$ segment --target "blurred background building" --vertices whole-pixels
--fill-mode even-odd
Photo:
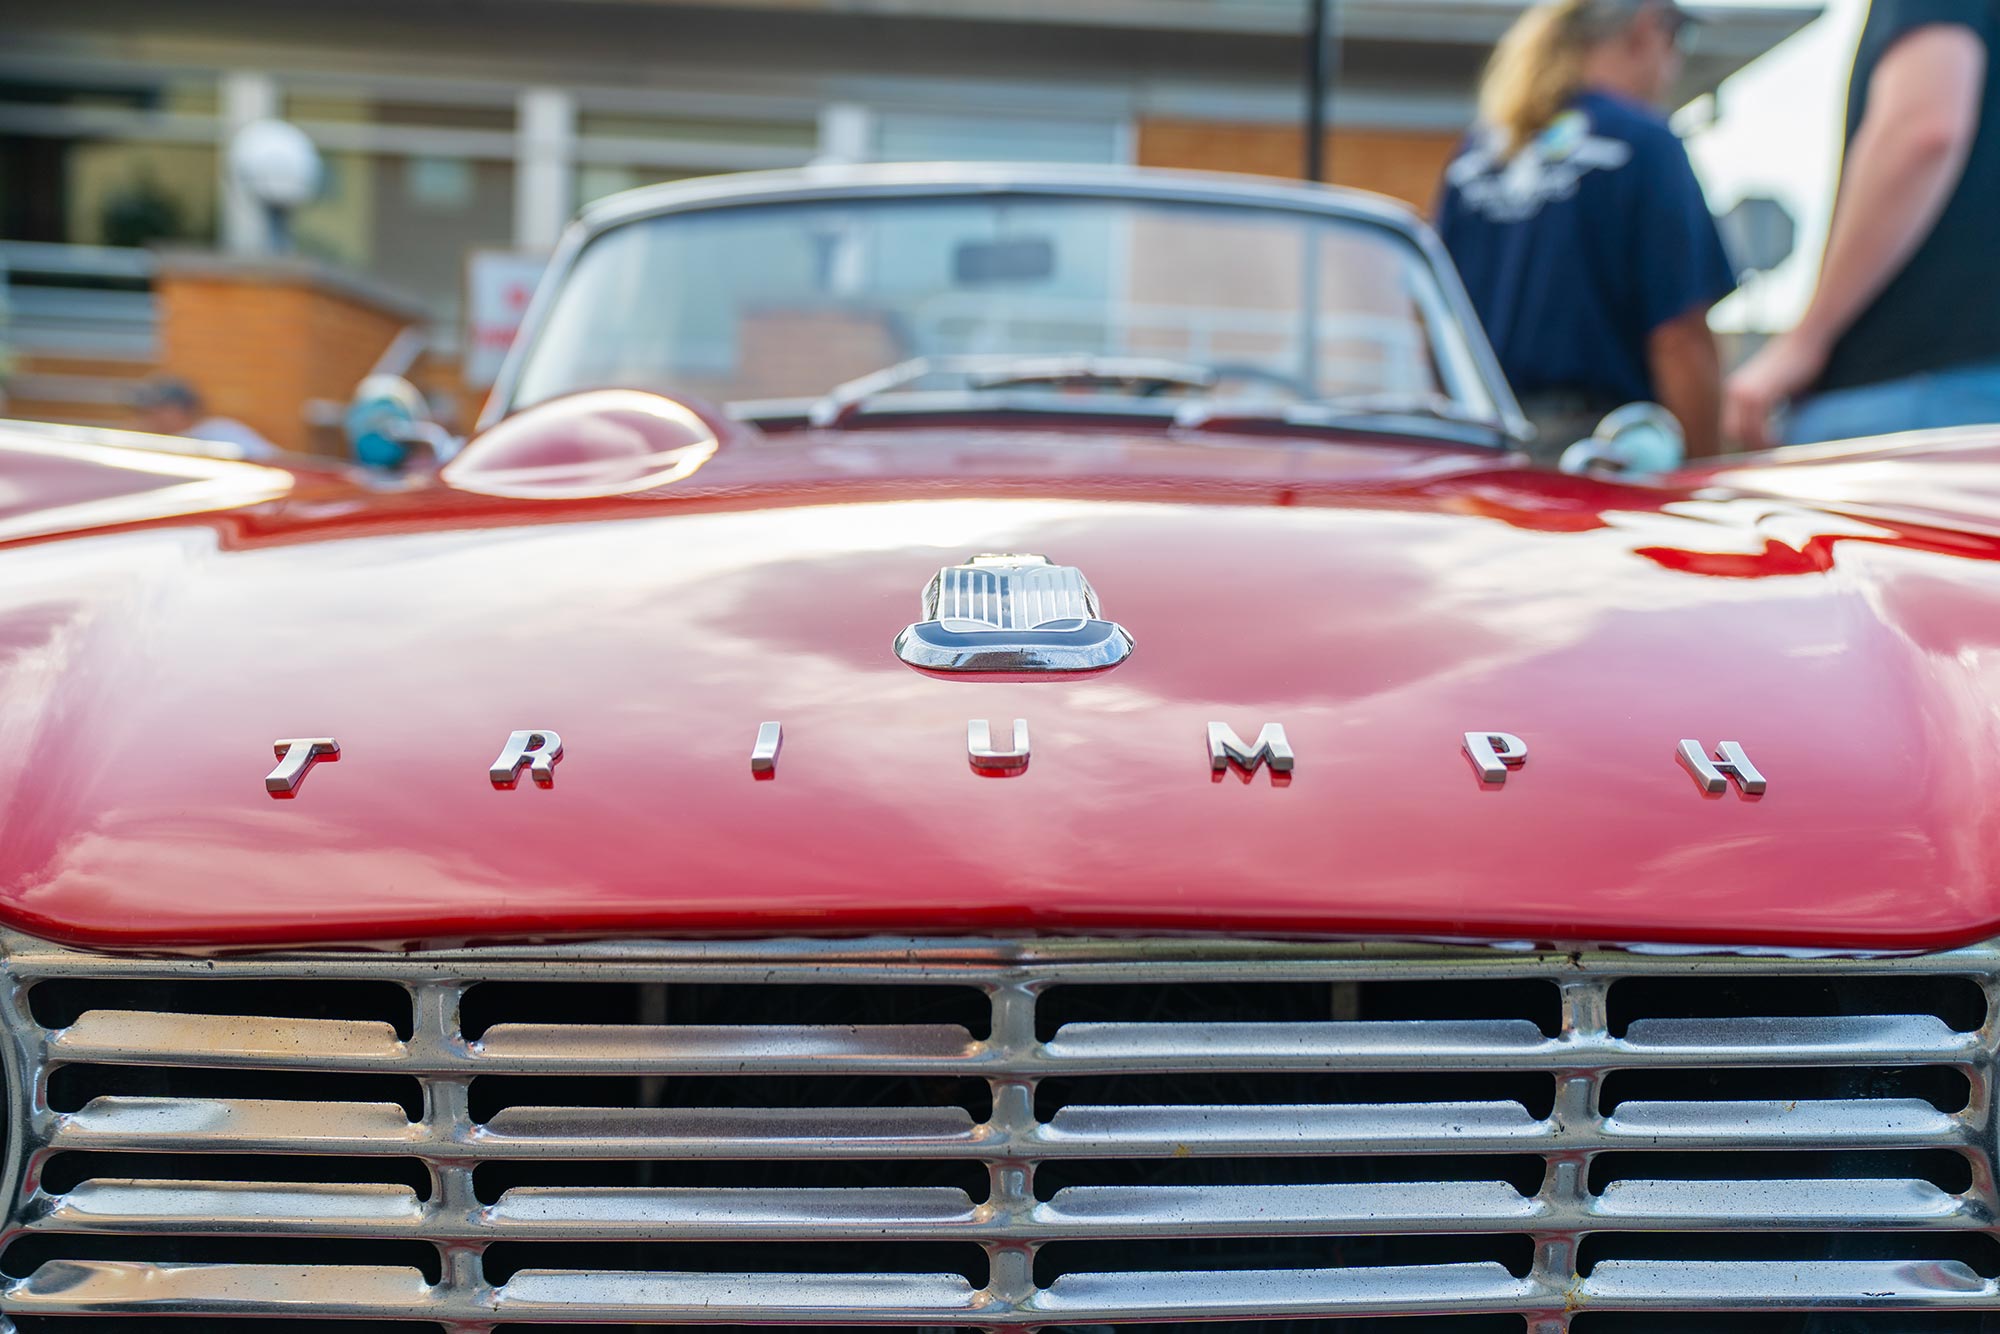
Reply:
[[[394,352],[469,410],[485,373],[467,315],[502,321],[570,214],[588,200],[647,182],[823,161],[1005,159],[1139,164],[1295,176],[1301,173],[1305,0],[347,0],[308,5],[252,0],[63,0],[0,21],[0,273],[15,415],[120,424],[132,381],[166,364],[275,438],[297,435],[287,395],[338,392],[297,384],[252,403],[254,365],[235,383],[223,367],[174,365],[191,340],[162,331],[162,293],[229,288],[221,319],[240,323],[248,300],[279,329],[274,294],[332,285],[331,303],[301,305],[308,338],[346,334],[338,376],[413,326]],[[1338,0],[1330,178],[1427,206],[1441,168],[1471,117],[1473,83],[1493,41],[1522,8],[1522,0]],[[325,186],[293,219],[295,258],[270,262],[268,221],[226,172],[227,144],[243,125],[276,117],[301,127],[323,155]],[[1818,11],[1792,3],[1716,5],[1688,71],[1691,99],[1797,31]],[[475,283],[476,311],[466,309],[472,257],[495,256]]]

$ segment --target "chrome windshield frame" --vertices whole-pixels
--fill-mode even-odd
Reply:
[[[1233,206],[1292,212],[1380,229],[1415,248],[1429,270],[1449,318],[1438,322],[1439,354],[1487,401],[1469,405],[1475,414],[1487,409],[1500,433],[1519,442],[1532,434],[1454,267],[1437,236],[1412,210],[1386,198],[1334,187],[1308,186],[1254,177],[1126,167],[969,163],[814,166],[796,170],[735,174],[653,186],[617,194],[585,207],[562,235],[476,423],[482,431],[517,410],[514,400],[524,364],[547,324],[551,307],[585,248],[605,233],[629,224],[675,214],[757,205],[831,202],[846,199],[918,199],[1033,194],[1132,201]]]

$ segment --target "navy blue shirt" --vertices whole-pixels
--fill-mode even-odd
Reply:
[[[1684,148],[1662,117],[1648,107],[1600,92],[1585,91],[1536,140],[1509,159],[1501,157],[1491,133],[1476,130],[1447,169],[1437,225],[1516,393],[1572,392],[1607,405],[1657,398],[1646,355],[1649,334],[1692,310],[1705,309],[1734,289],[1735,275]]]

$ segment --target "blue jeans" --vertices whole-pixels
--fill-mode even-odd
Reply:
[[[2000,363],[1981,363],[1824,393],[1795,404],[1781,432],[1786,444],[1808,444],[1931,429],[2000,422]]]

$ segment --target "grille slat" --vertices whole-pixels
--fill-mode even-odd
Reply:
[[[802,1109],[742,1108],[723,1110],[515,1107],[502,1109],[484,1124],[483,1131],[455,1147],[471,1156],[483,1158],[539,1158],[569,1156],[641,1160],[673,1158],[756,1159],[879,1158],[886,1155],[932,1158],[981,1158],[992,1155],[1000,1137],[979,1128],[970,1115],[961,1108]]]
[[[256,1231],[314,1236],[372,1236],[415,1233],[427,1220],[422,1204],[410,1188],[390,1185],[217,1183],[100,1179],[83,1182],[61,1196],[37,1196],[23,1213],[32,1226],[51,1232],[99,1232],[121,1234],[158,1232],[215,1235]]]
[[[1538,1334],[1565,1330],[1574,1312],[1991,1310],[2000,1297],[1992,947],[1929,957],[1836,959],[1560,954],[1245,942],[736,942],[189,961],[98,956],[9,936],[19,1199],[0,1314],[428,1321],[466,1332],[516,1322],[1040,1327],[1152,1321],[1510,1315]],[[877,993],[822,1010],[829,985]]]
[[[408,1155],[426,1146],[443,1147],[421,1125],[410,1122],[402,1107],[392,1103],[290,1102],[267,1100],[110,1096],[95,1098],[78,1111],[58,1115],[48,1136],[52,1147],[64,1150],[132,1150],[152,1152],[379,1154]]]
[[[5,1293],[6,1310],[23,1314],[95,1314],[136,1316],[265,1315],[309,1311],[316,1316],[367,1318],[434,1318],[439,1306],[435,1293],[416,1269],[335,1265],[271,1265],[157,1264],[104,1261],[50,1261],[31,1276],[10,1284]]]
[[[1190,1025],[1128,1024],[1075,1024],[1028,1066],[1044,1074],[1245,1069],[1263,1071],[1318,1070],[1331,1066],[1375,1070],[1427,1070],[1443,1062],[1465,1069],[1597,1069],[1690,1066],[1867,1064],[1892,1065],[1976,1060],[1980,1053],[1978,1035],[1954,1032],[1933,1016],[1866,1016],[1803,1020],[1652,1020],[1635,1022],[1625,1040],[1586,1032],[1549,1040],[1526,1021]]]
[[[974,1042],[964,1028],[932,1025],[831,1027],[755,1026],[652,1028],[508,1024],[493,1026],[471,1050],[447,1066],[471,1070],[496,1067],[519,1072],[593,1073],[742,1074],[748,1066],[767,1074],[808,1073],[931,1073],[942,1067],[988,1064],[988,1047]]]
[[[1847,1261],[1694,1263],[1681,1261],[1606,1261],[1585,1281],[1581,1295],[1598,1310],[1638,1310],[1663,1307],[1716,1310],[1795,1309],[1804,1306],[1838,1306],[1859,1309],[1901,1309],[1908,1306],[1984,1306],[2000,1295],[2000,1287],[1960,1262],[1890,1263]]]
[[[937,1325],[1075,1324],[1188,1318],[1354,1316],[1499,1311],[1699,1311],[1770,1310],[1835,1306],[1850,1310],[1985,1309],[2000,1296],[2000,1287],[1961,1264],[1830,1262],[1800,1264],[1609,1261],[1567,1293],[1550,1292],[1493,1264],[1222,1274],[1171,1272],[1063,1277],[1021,1309],[995,1303],[955,1276],[840,1276],[521,1272],[491,1307],[455,1299],[430,1288],[414,1270],[336,1266],[167,1265],[55,1262],[7,1291],[9,1309],[24,1314],[121,1314],[158,1317],[269,1314],[309,1302],[315,1314],[379,1319],[648,1320],[710,1324],[782,1317],[788,1321]]]
[[[126,1010],[91,1010],[48,1039],[49,1059],[163,1066],[244,1067],[267,1069],[359,1070],[392,1069],[410,1062],[407,1048],[390,1024],[368,1021],[300,1019],[262,1019]]]
[[[1975,1203],[1943,1191],[1928,1181],[1884,1179],[1824,1180],[1763,1179],[1748,1181],[1680,1181],[1628,1180],[1609,1183],[1592,1206],[1590,1224],[1656,1228],[1669,1225],[1704,1230],[1775,1230],[1830,1225],[1856,1230],[1934,1227],[1985,1228],[1991,1216]]]
[[[1003,1315],[1003,1307],[957,1275],[640,1273],[530,1270],[516,1274],[495,1301],[499,1314],[512,1319],[568,1320],[643,1319],[709,1323],[781,1319],[788,1322],[950,1324],[979,1324]]]
[[[1660,1101],[1626,1102],[1604,1118],[1602,1144],[1624,1148],[1639,1143],[1656,1143],[1684,1149],[1733,1148],[1762,1149],[1971,1147],[1977,1143],[1977,1127],[1966,1118],[1942,1111],[1919,1099],[1886,1098],[1694,1103]]]
[[[981,1208],[961,1191],[945,1188],[776,1191],[752,1189],[515,1188],[496,1204],[466,1216],[424,1206],[410,1189],[391,1186],[99,1180],[29,1202],[25,1220],[44,1232],[227,1234],[240,1232],[332,1237],[410,1235],[456,1240],[543,1239],[804,1241],[873,1238],[1039,1242],[1069,1239],[1283,1236],[1322,1236],[1333,1230],[1362,1234],[1688,1228],[1710,1231],[1772,1231],[1826,1224],[1859,1230],[1990,1227],[1992,1216],[1975,1203],[1920,1180],[1619,1181],[1610,1184],[1586,1210],[1576,1211],[1520,1194],[1504,1182],[1405,1182],[1296,1186],[1076,1187],[1014,1219]]]
[[[1512,1310],[1560,1305],[1552,1295],[1496,1263],[1235,1273],[1161,1272],[1062,1276],[1035,1299],[1033,1314],[1077,1325],[1116,1320],[1175,1319],[1191,1316],[1352,1316]]]
[[[1313,1153],[1431,1153],[1504,1151],[1556,1138],[1556,1127],[1513,1102],[1413,1104],[1228,1106],[1222,1105],[1146,1106],[1074,1106],[1061,1108],[1033,1137],[1033,1151],[1045,1157],[1202,1156],[1248,1156]]]
[[[1914,1099],[1625,1103],[1592,1128],[1535,1118],[1517,1103],[1379,1104],[1316,1106],[1068,1107],[1012,1144],[958,1108],[685,1110],[561,1107],[503,1108],[472,1135],[411,1123],[396,1104],[106,1097],[55,1118],[48,1140],[54,1149],[205,1153],[298,1153],[494,1159],[568,1157],[643,1160],[667,1158],[876,1158],[888,1153],[984,1159],[1009,1150],[1037,1158],[1227,1157],[1336,1154],[1461,1154],[1665,1146],[1681,1149],[1799,1150],[1833,1148],[1975,1148],[1980,1138],[1975,1122]]]
[[[965,1030],[941,1026],[865,1027],[746,1026],[661,1029],[519,1024],[494,1026],[478,1043],[454,1043],[431,1052],[414,1051],[388,1025],[369,1022],[295,1019],[248,1022],[234,1017],[92,1010],[49,1039],[49,1060],[201,1067],[448,1074],[493,1071],[582,1075],[642,1072],[689,1075],[741,1074],[751,1063],[762,1073],[928,1073],[943,1067],[990,1065],[984,1044],[974,1043]]]
[[[470,1235],[490,1234],[524,1238],[544,1236],[665,1240],[843,1240],[857,1237],[962,1240],[981,1230],[981,1213],[964,1192],[947,1188],[776,1191],[753,1189],[717,1190],[669,1190],[516,1188],[480,1217]]]
[[[1064,1190],[1034,1212],[1025,1230],[1042,1238],[1213,1237],[1268,1235],[1319,1236],[1331,1230],[1376,1233],[1517,1230],[1546,1223],[1549,1209],[1502,1181],[1469,1182],[1406,1182],[1318,1185],[1135,1187],[1077,1187]]]
[[[1836,1017],[1816,1020],[1636,1021],[1626,1039],[1586,1033],[1550,1040],[1525,1021],[1286,1024],[1078,1024],[1040,1048],[1004,1054],[947,1026],[869,1027],[746,1026],[660,1029],[538,1025],[496,1025],[478,1043],[414,1053],[387,1025],[362,1021],[276,1020],[251,1023],[228,1017],[92,1010],[49,1039],[49,1060],[153,1065],[437,1074],[512,1073],[710,1075],[745,1074],[919,1074],[958,1070],[989,1075],[1039,1076],[1201,1071],[1430,1070],[1445,1062],[1464,1069],[1573,1070],[1693,1066],[1970,1063],[1981,1055],[1978,1035],[1954,1032],[1933,1016]]]

